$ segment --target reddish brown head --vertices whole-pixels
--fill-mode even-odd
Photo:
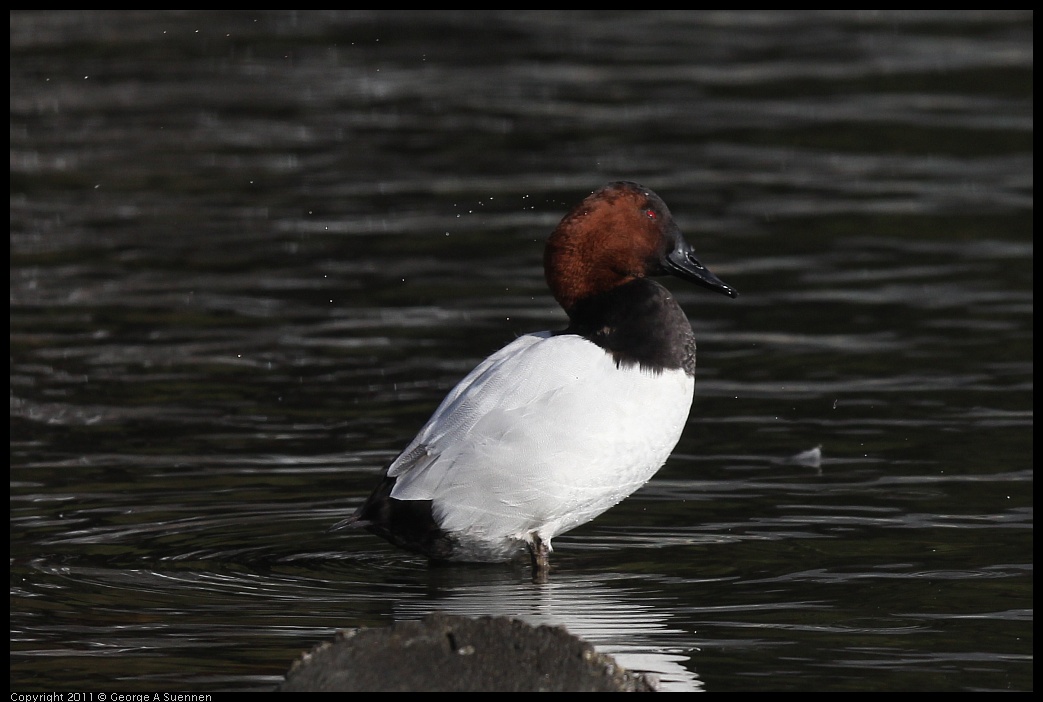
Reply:
[[[653,191],[631,182],[613,182],[597,190],[572,209],[562,220],[547,242],[544,258],[545,276],[555,298],[567,313],[581,300],[589,298],[640,277],[671,274],[733,297],[737,294],[698,262],[676,225],[666,205]]]

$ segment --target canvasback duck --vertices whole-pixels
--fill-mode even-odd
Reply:
[[[528,547],[536,579],[546,579],[553,538],[597,517],[644,485],[665,462],[681,436],[691,408],[695,383],[696,343],[689,320],[670,292],[648,276],[672,275],[734,298],[738,294],[699,262],[659,195],[633,182],[613,182],[590,194],[563,217],[547,242],[544,258],[546,282],[570,320],[567,329],[526,334],[484,360],[450,392],[416,437],[387,468],[379,486],[352,516],[331,528],[363,527],[399,546],[438,561],[504,561]]]

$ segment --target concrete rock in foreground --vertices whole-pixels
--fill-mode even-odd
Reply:
[[[398,621],[388,627],[339,632],[334,642],[321,644],[294,663],[278,691],[655,691],[655,683],[643,675],[624,670],[608,655],[597,653],[592,646],[561,628],[545,626],[533,627],[523,622],[503,617],[468,618],[435,613],[419,621]]]

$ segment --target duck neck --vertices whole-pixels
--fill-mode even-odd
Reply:
[[[604,292],[582,299],[567,310],[570,321],[569,327],[561,333],[580,335],[612,354],[619,368],[638,364],[642,369],[658,372],[669,369],[682,369],[694,378],[696,361],[696,344],[689,321],[671,293],[660,284],[647,278],[638,278]]]

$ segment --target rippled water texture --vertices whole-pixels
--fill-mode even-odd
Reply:
[[[275,685],[296,655],[345,627],[377,626],[439,610],[468,615],[503,614],[567,627],[636,670],[655,671],[669,690],[1032,690],[1033,14],[1024,12],[802,13],[780,12],[11,12],[11,690],[25,691],[264,690]],[[646,488],[595,521],[556,540],[550,583],[533,585],[526,565],[435,568],[364,533],[325,533],[352,510],[441,399],[476,362],[521,333],[565,325],[541,278],[542,242],[569,206],[606,180],[639,180],[664,197],[704,263],[742,294],[735,301],[669,281],[697,331],[700,369],[692,418],[674,456]]]

